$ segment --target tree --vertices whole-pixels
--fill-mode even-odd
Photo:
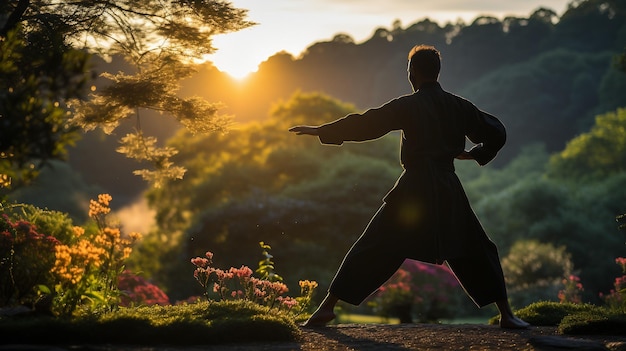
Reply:
[[[580,135],[570,141],[563,151],[552,156],[549,165],[548,174],[556,179],[574,181],[581,181],[593,179],[601,179],[610,175],[626,171],[626,127],[626,108],[621,108],[616,111],[597,116],[595,124],[589,132]]]
[[[129,3],[109,0],[67,1],[37,1],[21,0],[2,7],[9,15],[3,33],[20,24],[27,33],[43,32],[56,34],[66,48],[73,48],[91,52],[105,58],[121,55],[131,66],[131,70],[115,73],[104,73],[103,77],[111,82],[101,92],[93,92],[90,101],[85,101],[76,96],[67,96],[72,113],[71,123],[89,130],[99,126],[106,132],[112,132],[122,120],[132,117],[136,118],[136,130],[122,138],[119,151],[134,159],[147,161],[153,165],[153,170],[143,169],[135,172],[156,185],[160,185],[165,179],[181,177],[185,170],[174,166],[169,159],[176,151],[170,148],[159,147],[155,138],[143,136],[139,115],[149,110],[172,115],[184,126],[195,132],[221,131],[227,127],[227,119],[217,113],[220,106],[196,97],[182,98],[177,96],[178,82],[194,72],[195,62],[215,50],[211,44],[211,36],[239,30],[255,24],[245,20],[246,10],[236,9],[228,2],[217,0],[142,0]],[[41,51],[44,41],[31,41],[30,45]]]
[[[564,246],[556,247],[550,243],[543,243],[536,240],[520,240],[513,245],[508,255],[503,258],[502,265],[509,288],[511,301],[515,306],[522,307],[537,301],[556,300],[562,279],[571,275],[573,271],[573,265],[570,255]]]
[[[67,124],[67,119],[65,101],[70,98],[82,97],[85,86],[89,80],[88,67],[88,56],[85,52],[73,49],[64,42],[63,32],[50,29],[36,23],[27,27],[17,24],[12,28],[8,26],[13,20],[8,20],[6,25],[0,28],[0,187],[16,189],[28,183],[37,176],[41,168],[51,160],[64,158],[66,154],[66,147],[73,144],[78,137],[77,128]],[[0,16],[6,14],[8,3],[3,3],[0,7]],[[45,16],[41,16],[41,21],[45,20]]]

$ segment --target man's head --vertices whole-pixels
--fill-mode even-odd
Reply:
[[[418,89],[422,82],[437,81],[439,75],[441,64],[441,59],[439,51],[435,47],[426,45],[416,45],[410,50],[408,57],[408,68],[409,80],[415,89]]]

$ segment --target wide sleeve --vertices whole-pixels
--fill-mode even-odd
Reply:
[[[372,108],[361,114],[355,113],[323,125],[318,128],[320,142],[324,144],[340,145],[347,141],[359,142],[377,139],[385,135],[391,131],[401,129],[401,120],[405,110],[404,103],[400,97],[391,101],[377,108]]]
[[[475,145],[469,152],[477,162],[481,166],[486,164],[495,158],[500,149],[505,145],[506,139],[506,131],[505,127],[499,119],[492,115],[474,107],[475,111],[472,113],[473,117],[469,125],[467,136]]]

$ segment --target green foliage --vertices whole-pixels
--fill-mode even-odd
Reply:
[[[274,261],[272,261],[273,257],[268,251],[271,250],[271,246],[262,242],[259,243],[262,251],[263,260],[259,261],[258,268],[254,271],[259,274],[261,279],[266,280],[273,282],[278,281],[278,282],[283,281],[283,278],[279,275],[275,273]]]
[[[0,206],[2,242],[0,252],[0,270],[1,290],[0,305],[5,306],[24,305],[42,312],[50,312],[52,297],[51,293],[58,281],[51,271],[55,265],[56,259],[55,246],[62,244],[70,244],[76,239],[72,220],[65,213],[43,209],[27,204],[16,204],[2,203]]]
[[[214,52],[215,48],[211,45],[211,36],[239,30],[255,24],[245,20],[246,11],[232,7],[231,3],[220,1],[166,1],[150,0],[134,1],[131,6],[98,0],[93,1],[69,2],[63,1],[52,4],[24,1],[0,9],[11,20],[4,24],[1,33],[3,47],[7,43],[6,63],[0,67],[11,79],[4,80],[3,95],[8,112],[0,111],[0,116],[10,116],[15,131],[3,128],[1,151],[3,156],[0,170],[5,184],[20,171],[28,171],[31,159],[46,159],[60,154],[69,141],[69,132],[80,126],[88,130],[98,125],[110,134],[122,120],[132,116],[137,118],[136,138],[143,138],[138,110],[152,110],[169,114],[193,132],[223,131],[226,124],[225,119],[217,113],[219,106],[197,97],[182,98],[176,95],[180,80],[194,73],[194,61]],[[88,102],[79,93],[84,82],[76,78],[86,73],[87,53],[94,53],[103,58],[122,57],[132,66],[130,70],[101,74],[110,83],[99,92],[93,85],[91,98]],[[154,169],[139,170],[135,173],[157,186],[167,179],[180,179],[183,170],[172,166],[166,151],[144,146],[141,150],[142,158],[153,163]],[[13,46],[11,34],[16,30],[24,36]],[[120,148],[121,152],[130,151],[127,144]],[[127,155],[137,156],[134,148]]]
[[[463,162],[459,161],[455,162],[456,171],[463,184],[468,197],[473,203],[477,203],[487,196],[498,193],[520,182],[532,182],[542,178],[545,171],[546,164],[549,159],[549,155],[546,150],[544,144],[538,143],[532,143],[522,148],[517,156],[503,167],[496,167],[492,165],[488,165],[483,167],[476,167],[472,162]]]
[[[622,313],[617,313],[604,309],[596,309],[594,310],[581,312],[565,316],[558,327],[558,333],[574,335],[624,335],[626,328],[626,314]]]
[[[87,54],[65,46],[62,34],[50,28],[26,31],[21,27],[15,27],[4,36],[0,35],[0,118],[2,126],[0,130],[0,188],[19,188],[36,178],[40,169],[52,159],[63,159],[66,155],[66,148],[74,144],[78,136],[76,128],[67,124],[65,99],[82,96],[82,90],[88,79]]]
[[[340,258],[381,201],[401,170],[398,164],[398,143],[395,135],[369,144],[348,145],[338,148],[321,146],[315,138],[297,138],[286,131],[291,125],[308,120],[328,121],[353,111],[353,107],[319,93],[297,93],[289,100],[275,105],[275,114],[265,122],[242,124],[225,135],[214,134],[193,136],[183,132],[173,138],[169,145],[181,151],[174,160],[189,170],[183,181],[171,183],[149,192],[149,201],[157,211],[157,220],[162,234],[172,238],[166,246],[180,244],[171,251],[176,256],[203,255],[206,247],[212,247],[218,266],[257,266],[257,260],[249,260],[257,256],[259,241],[276,243],[274,255],[288,286],[299,284],[292,278],[304,276],[316,280],[328,281],[330,273],[339,263]],[[185,268],[185,261],[181,260],[163,268],[158,280],[164,282],[169,295],[182,300],[192,293],[193,281],[180,276],[179,271]],[[337,219],[318,223],[321,218]],[[306,260],[311,263],[306,265],[295,264]]]
[[[122,140],[122,145],[116,150],[130,158],[148,161],[153,169],[141,169],[134,172],[158,188],[167,180],[182,178],[185,169],[169,161],[174,152],[171,148],[155,148],[156,138],[144,138],[140,121],[140,110],[151,110],[171,115],[193,133],[224,132],[228,120],[217,112],[221,104],[210,103],[198,97],[181,98],[177,95],[180,80],[190,76],[195,70],[191,62],[213,52],[210,38],[214,35],[242,29],[254,24],[244,20],[247,11],[233,8],[229,2],[167,2],[144,0],[133,4],[132,9],[121,6],[105,6],[99,17],[99,24],[112,27],[103,34],[96,31],[86,33],[97,39],[101,38],[113,45],[109,48],[99,47],[91,48],[106,55],[117,54],[125,58],[133,67],[133,72],[105,73],[101,76],[111,82],[102,91],[93,93],[89,101],[73,100],[75,111],[73,122],[89,130],[100,125],[106,133],[111,133],[123,119],[134,116],[137,120],[136,132],[128,134]]]
[[[19,305],[27,306],[32,309],[42,300],[42,296],[49,292],[55,281],[51,271],[55,263],[55,247],[59,242],[53,237],[39,233],[33,224],[22,220],[12,220],[3,210],[0,217],[0,307],[11,307]]]
[[[595,123],[589,132],[580,135],[568,142],[565,150],[551,157],[548,172],[549,176],[562,180],[571,180],[585,181],[602,179],[614,174],[625,172],[626,158],[626,108],[621,108],[616,111],[597,116]]]
[[[562,303],[547,301],[537,301],[521,309],[515,310],[515,315],[534,326],[558,326],[566,316],[581,313],[601,313],[603,308],[590,304],[584,304]],[[497,316],[489,320],[489,324],[495,324],[499,321]]]
[[[130,244],[140,236],[132,232],[128,238],[121,238],[119,229],[109,227],[103,215],[111,211],[108,204],[111,198],[101,194],[98,201],[91,201],[89,215],[93,218],[95,224],[87,225],[83,228],[73,226],[71,219],[64,213],[46,210],[25,204],[3,204],[0,209],[2,213],[0,263],[0,280],[2,280],[2,296],[0,302],[1,306],[25,304],[41,313],[51,313],[69,318],[78,310],[85,312],[109,310],[118,304],[117,274],[121,271],[123,261],[131,251]]]
[[[505,66],[498,70],[494,70],[466,86],[462,93],[482,108],[500,117],[509,130],[506,150],[501,151],[507,160],[519,150],[519,148],[529,142],[544,142],[549,152],[561,149],[566,141],[580,132],[579,128],[590,124],[598,102],[598,91],[604,74],[610,67],[611,54],[606,52],[583,54],[560,49],[541,53],[525,62]],[[572,121],[572,116],[576,116],[576,122]]]
[[[535,301],[556,300],[562,278],[572,275],[573,265],[569,254],[564,246],[557,247],[549,243],[542,243],[536,240],[521,240],[514,243],[510,249],[508,255],[502,259],[502,266],[509,289],[511,304],[515,306],[525,306]]]
[[[563,245],[571,256],[575,271],[580,271],[580,277],[585,286],[585,300],[598,301],[597,292],[606,291],[612,288],[611,282],[617,272],[612,259],[623,254],[623,241],[615,232],[615,228],[608,219],[623,211],[623,189],[626,184],[626,174],[618,173],[596,182],[579,183],[575,182],[568,183],[547,178],[540,174],[528,178],[524,177],[497,192],[485,194],[476,202],[475,209],[488,234],[498,245],[503,256],[507,255],[512,245],[519,240],[534,239],[544,243],[550,243],[558,247]],[[516,179],[516,174],[507,172],[507,166],[500,171],[509,175],[510,179]],[[473,194],[471,180],[467,187],[468,194]]]
[[[225,301],[223,302],[202,302],[172,306],[157,306],[133,308],[122,308],[118,311],[98,316],[89,316],[68,320],[54,318],[13,318],[1,317],[0,322],[0,332],[5,343],[73,344],[144,345],[215,345],[225,343],[284,341],[294,341],[299,335],[299,330],[292,319],[281,313],[269,313],[268,309],[247,301]],[[38,330],[37,338],[32,338],[32,330]]]
[[[59,211],[54,211],[37,207],[26,203],[13,203],[15,204],[3,203],[0,212],[6,214],[13,220],[20,220],[31,223],[40,232],[57,239],[62,243],[67,244],[71,243],[74,238],[73,221],[67,214]]]

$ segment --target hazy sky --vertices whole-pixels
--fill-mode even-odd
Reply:
[[[217,53],[209,58],[219,69],[237,77],[241,77],[248,73],[256,70],[258,64],[274,54],[283,50],[297,56],[314,42],[330,40],[338,33],[348,34],[358,43],[370,38],[376,28],[382,27],[389,28],[396,19],[400,19],[403,29],[425,17],[442,24],[449,22],[456,22],[459,18],[468,23],[480,15],[490,15],[501,19],[510,15],[526,17],[539,7],[548,7],[561,16],[571,0],[391,0],[384,1],[375,0],[229,0],[235,7],[249,10],[248,15],[249,19],[260,24],[238,32],[215,37],[215,45],[218,49]]]

